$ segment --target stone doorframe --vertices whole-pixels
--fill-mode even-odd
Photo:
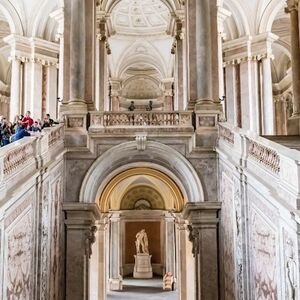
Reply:
[[[66,203],[62,206],[65,212],[66,242],[66,300],[102,300],[106,299],[106,284],[108,281],[107,275],[100,276],[106,274],[108,254],[101,250],[106,248],[108,222],[107,215],[101,214],[98,205],[94,203]],[[214,300],[219,299],[218,258],[218,234],[219,212],[222,205],[218,202],[207,202],[197,203],[187,203],[183,212],[176,220],[176,234],[180,244],[177,243],[177,247],[180,247],[182,252],[182,258],[188,259],[194,256],[193,262],[194,276],[186,263],[176,258],[181,265],[177,264],[177,272],[180,300],[198,300],[202,299],[209,300]],[[189,237],[192,246],[189,254],[185,236],[188,229]],[[191,282],[188,282],[194,277],[194,293],[190,290]],[[93,274],[93,281],[90,280],[90,274]]]

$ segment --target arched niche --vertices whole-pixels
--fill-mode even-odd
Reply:
[[[184,202],[199,202],[204,201],[204,195],[201,182],[195,170],[186,158],[174,149],[161,143],[151,141],[146,143],[146,149],[143,151],[138,150],[137,142],[128,142],[115,146],[107,151],[94,162],[87,173],[81,187],[80,196],[80,202],[91,203],[97,203],[103,197],[103,193],[109,184],[119,175],[128,170],[140,168],[146,168],[143,170],[152,170],[157,171],[169,178],[179,189]]]

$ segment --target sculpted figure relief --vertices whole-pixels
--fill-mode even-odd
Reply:
[[[148,243],[148,239],[147,234],[145,230],[146,229],[143,229],[137,233],[136,236],[136,240],[135,245],[136,243],[136,249],[138,255],[140,253],[149,254]]]

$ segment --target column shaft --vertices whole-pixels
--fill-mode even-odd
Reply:
[[[275,118],[274,111],[273,90],[272,84],[271,65],[271,58],[267,57],[262,60],[262,62],[263,86],[262,84],[263,89],[262,94],[263,92],[263,134],[266,135],[274,135],[275,133]]]
[[[57,119],[57,74],[57,67],[52,65],[47,67],[47,91],[46,96],[47,94],[46,103],[46,113],[49,113],[52,118]]]
[[[297,7],[293,7],[288,11],[290,12],[291,28],[291,43],[292,65],[293,87],[293,116],[295,117],[300,116],[300,83],[299,85],[300,79],[300,45],[299,38],[300,40],[299,33],[299,23],[298,12],[296,8]]]
[[[259,119],[259,103],[258,99],[259,95],[258,88],[258,66],[256,61],[247,60],[247,61],[240,63],[240,77],[241,99],[241,104],[242,128],[260,134]]]
[[[12,72],[11,79],[11,85],[10,106],[10,115],[8,116],[10,121],[13,121],[16,115],[19,115],[21,112],[21,64],[20,60],[16,59],[12,59],[12,65],[11,74]]]
[[[86,52],[85,35],[86,37],[85,28],[85,1],[79,0],[71,0],[71,15],[70,38],[70,102],[84,102],[85,94],[85,56]]]
[[[110,220],[110,281],[110,290],[122,290],[122,278],[120,272],[120,219],[119,215],[114,215]]]
[[[189,75],[190,101],[194,102],[200,100],[212,100],[212,78],[211,33],[211,17],[209,0],[192,0],[188,2],[188,9],[189,45]]]

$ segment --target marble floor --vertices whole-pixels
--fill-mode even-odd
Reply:
[[[135,299],[136,300],[177,300],[178,296],[177,292],[165,291],[162,290],[162,279],[146,279],[142,280],[134,279],[125,279],[123,282],[123,291],[119,291],[109,292],[108,295],[107,300],[112,300],[116,299],[129,300]]]

